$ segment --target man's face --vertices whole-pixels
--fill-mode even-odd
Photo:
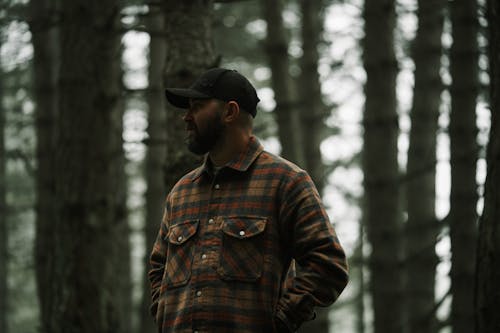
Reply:
[[[194,153],[200,155],[207,153],[213,148],[223,135],[225,128],[221,120],[223,105],[219,101],[212,99],[206,99],[202,100],[190,100],[190,107],[183,118],[186,124],[186,129],[187,133],[186,142],[189,150]]]

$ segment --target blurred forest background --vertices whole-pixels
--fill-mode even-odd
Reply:
[[[350,285],[331,309],[319,310],[317,320],[303,325],[300,332],[385,333],[500,332],[500,194],[500,141],[496,114],[500,108],[500,7],[499,0],[247,0],[240,1],[174,0],[0,0],[0,333],[115,332],[155,332],[148,309],[150,301],[146,262],[160,223],[164,198],[175,181],[199,162],[183,145],[184,127],[179,114],[166,105],[163,92],[165,86],[187,86],[208,67],[221,66],[236,69],[252,80],[261,99],[254,132],[267,149],[290,159],[308,171],[321,192],[331,218],[350,259]]]

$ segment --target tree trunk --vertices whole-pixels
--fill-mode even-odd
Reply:
[[[490,93],[491,125],[490,136],[487,151],[487,174],[485,184],[484,209],[479,223],[479,237],[476,260],[477,260],[475,301],[476,311],[476,333],[491,333],[500,331],[500,316],[497,315],[500,308],[500,290],[497,285],[500,280],[500,196],[498,184],[500,183],[500,119],[499,115],[500,109],[500,3],[496,0],[487,0],[489,29]]]
[[[477,0],[468,1],[453,1],[449,3],[452,26],[453,42],[450,52],[450,70],[453,82],[450,91],[451,95],[450,136],[451,164],[451,186],[449,222],[452,257],[451,280],[452,305],[451,312],[451,325],[454,333],[466,333],[474,331],[474,292],[471,287],[474,283],[477,228],[477,201],[476,166],[478,155],[476,117],[476,102],[478,91],[478,54],[477,35],[478,31]]]
[[[374,312],[374,333],[382,333],[402,332],[404,319],[402,290],[401,247],[401,217],[397,140],[399,132],[395,88],[398,65],[395,57],[393,32],[395,24],[395,8],[394,0],[374,0],[365,2],[364,12],[365,28],[365,36],[362,42],[364,51],[363,62],[368,77],[365,85],[364,140],[362,158],[362,165],[364,173],[364,194],[363,211],[367,234],[372,249],[369,263],[371,280],[370,287]]]
[[[33,95],[36,107],[35,112],[36,152],[37,166],[35,178],[35,189],[36,197],[35,208],[36,228],[34,254],[37,291],[40,307],[40,317],[43,324],[50,316],[50,306],[52,288],[56,288],[51,281],[51,271],[54,271],[56,263],[52,259],[49,250],[56,240],[52,225],[55,219],[55,177],[53,160],[55,147],[54,125],[57,114],[57,87],[59,59],[58,30],[55,23],[56,19],[55,14],[57,9],[54,2],[47,0],[30,1],[30,19],[29,24],[32,37],[33,53]]]
[[[318,70],[319,55],[318,48],[323,30],[323,15],[324,9],[321,1],[300,0],[300,10],[302,15],[301,30],[303,55],[300,60],[301,72],[300,79],[297,83],[300,99],[298,103],[302,138],[308,138],[302,141],[302,155],[304,159],[304,167],[311,176],[321,194],[326,184],[325,168],[322,159],[320,145],[326,133],[324,121],[330,112],[323,102]],[[315,320],[305,323],[298,332],[329,332],[329,308],[316,308],[317,315]]]
[[[54,202],[56,210],[55,218],[50,225],[50,231],[54,236],[54,241],[46,250],[51,261],[49,276],[45,281],[50,281],[49,299],[43,312],[42,327],[44,332],[116,332],[124,330],[117,295],[121,290],[120,269],[116,268],[117,256],[122,258],[120,238],[129,236],[123,234],[126,209],[123,200],[122,163],[123,159],[121,131],[123,108],[119,106],[120,90],[120,54],[119,17],[120,9],[118,0],[75,0],[61,2],[60,45],[61,70],[59,79],[58,116],[55,126],[56,142],[54,157],[53,172],[56,176]],[[128,265],[126,258],[121,260],[121,264]]]
[[[0,80],[0,332],[8,333],[7,319],[8,311],[8,295],[7,280],[8,238],[7,218],[6,195],[6,172],[5,135],[5,110],[3,106],[3,91],[2,80]]]
[[[408,153],[407,176],[407,198],[408,220],[406,226],[407,283],[406,287],[408,311],[409,333],[437,332],[436,319],[434,311],[435,299],[434,291],[436,266],[438,261],[435,248],[439,227],[435,213],[436,140],[441,94],[443,87],[440,75],[442,48],[441,39],[443,28],[445,0],[418,0],[418,31],[412,46],[412,54],[415,65],[415,82],[412,108],[410,113],[411,121],[410,141]]]
[[[302,36],[302,46],[303,54],[300,60],[301,72],[299,83],[300,97],[301,99],[299,104],[301,116],[302,137],[308,139],[303,141],[303,153],[305,161],[305,167],[311,176],[321,193],[326,185],[326,176],[320,148],[321,143],[327,134],[327,129],[324,122],[330,113],[330,111],[324,103],[321,88],[320,80],[318,71],[319,59],[319,53],[318,49],[323,31],[324,7],[321,1],[300,0],[300,5],[302,17],[302,24],[301,28]]]
[[[117,178],[115,187],[114,198],[115,215],[113,224],[115,237],[112,256],[113,278],[115,280],[111,295],[113,304],[116,308],[120,331],[122,333],[132,333],[132,317],[135,315],[132,303],[132,288],[131,257],[130,228],[128,223],[127,196],[127,176],[125,172],[125,167],[126,161],[121,139],[123,131],[123,124],[122,120],[125,109],[124,101],[120,99],[117,106],[120,119],[117,119],[111,123],[114,138],[120,138],[120,146],[116,145],[114,154],[120,154],[116,158],[116,174],[113,176]]]
[[[262,0],[261,5],[263,13],[262,14],[267,23],[267,35],[265,43],[265,51],[268,57],[270,68],[272,73],[271,84],[273,90],[276,103],[275,112],[276,119],[278,126],[278,136],[281,146],[281,156],[305,168],[305,164],[300,115],[298,108],[298,99],[295,92],[293,79],[289,72],[288,42],[282,18],[283,6],[282,0]]]
[[[213,8],[213,1],[197,0],[182,2],[171,0],[164,0],[166,55],[163,74],[164,87],[189,87],[199,75],[208,69],[217,66],[219,60],[214,51],[212,34]],[[184,123],[181,119],[183,112],[168,105],[166,116],[167,131],[166,146],[166,156],[164,172],[164,180],[166,188],[169,191],[182,175],[199,165],[200,159],[191,154],[183,144],[185,136]]]
[[[165,39],[156,32],[164,31],[164,16],[159,7],[152,7],[147,22],[150,32],[149,61],[149,84],[147,93],[148,113],[148,134],[145,173],[147,188],[145,196],[146,206],[145,232],[146,246],[148,250],[152,248],[162,218],[164,199],[166,195],[163,171],[165,160],[166,122],[164,89],[162,84],[163,78],[163,67],[165,59]],[[143,290],[143,298],[141,316],[140,332],[155,332],[155,326],[149,310],[151,303],[151,296],[148,276],[144,273]],[[145,266],[147,274],[149,264],[149,251],[145,252]]]

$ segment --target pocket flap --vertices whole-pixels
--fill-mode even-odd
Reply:
[[[173,225],[169,226],[169,232],[167,236],[169,241],[171,244],[180,245],[184,243],[192,237],[196,232],[199,224],[199,220],[198,219],[194,220],[190,220]]]
[[[238,238],[249,238],[257,235],[263,232],[265,229],[267,221],[265,217],[228,217],[224,222],[222,228],[223,232],[228,235]]]

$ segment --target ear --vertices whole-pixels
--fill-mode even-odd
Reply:
[[[239,105],[234,101],[229,101],[226,105],[226,111],[224,116],[223,117],[223,121],[227,123],[234,122],[238,119],[240,111]]]

